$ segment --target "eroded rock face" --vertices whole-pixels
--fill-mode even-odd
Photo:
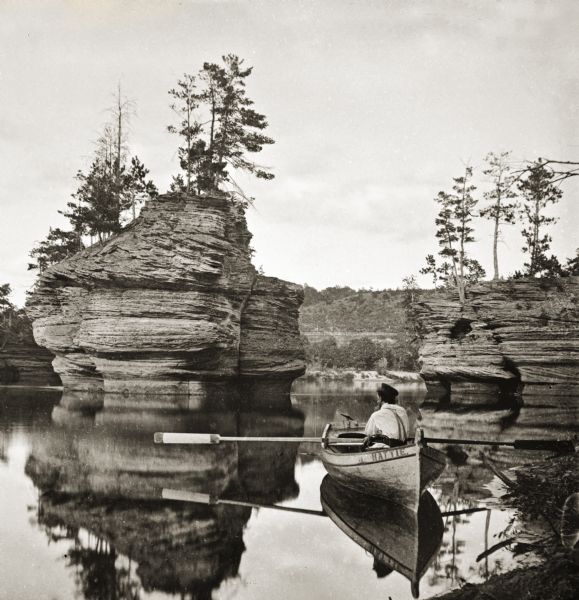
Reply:
[[[35,340],[56,355],[53,365],[67,389],[100,390],[127,395],[144,393],[193,395],[205,392],[212,382],[248,376],[290,382],[304,372],[304,356],[300,341],[297,316],[303,297],[300,286],[258,274],[250,261],[249,234],[242,208],[225,195],[196,197],[170,194],[148,202],[137,220],[124,231],[101,245],[96,245],[48,269],[40,276],[37,287],[27,304],[27,312],[33,320]]]
[[[55,386],[60,384],[60,379],[53,370],[51,364],[55,356],[46,349],[37,345],[33,337],[31,325],[25,317],[19,317],[22,322],[22,327],[17,335],[8,336],[5,340],[0,335],[0,385],[9,385]]]
[[[482,283],[472,287],[464,308],[452,294],[444,294],[419,304],[419,319],[425,335],[421,349],[422,375],[427,382],[441,382],[452,391],[477,393],[521,389],[525,395],[545,394],[570,396],[579,393],[579,276],[554,280],[531,279]]]

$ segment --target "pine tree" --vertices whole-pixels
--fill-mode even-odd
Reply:
[[[568,259],[566,266],[566,271],[567,275],[574,276],[579,276],[579,247],[576,250],[575,256]]]
[[[38,243],[31,251],[29,255],[35,261],[28,264],[28,270],[37,270],[41,273],[48,267],[65,259],[79,251],[83,246],[81,241],[79,247],[79,239],[75,231],[65,231],[59,228],[50,228],[49,233],[46,239]]]
[[[254,102],[246,96],[245,87],[245,80],[252,72],[252,67],[243,69],[243,60],[234,55],[230,54],[223,57],[224,66],[224,73],[222,103],[217,109],[218,125],[215,134],[215,174],[214,185],[218,188],[219,182],[229,179],[225,164],[237,169],[248,171],[259,178],[271,179],[275,176],[247,158],[247,153],[256,153],[261,151],[264,145],[273,144],[274,140],[259,132],[267,128],[268,124],[265,116],[255,111],[252,107]]]
[[[78,187],[67,204],[66,209],[58,212],[67,218],[71,226],[71,231],[51,228],[47,237],[36,245],[29,255],[34,259],[27,268],[41,271],[84,248],[83,237],[89,236],[91,245],[95,237],[101,243],[112,235],[121,231],[126,221],[136,218],[136,211],[145,199],[157,195],[157,189],[151,180],[147,180],[148,171],[137,156],[130,157],[127,134],[130,112],[134,103],[123,98],[119,86],[111,112],[112,116],[111,121],[105,124],[103,131],[97,142],[93,160],[87,172],[78,171],[76,177]]]
[[[510,174],[510,168],[508,163],[510,152],[503,152],[499,154],[489,153],[485,159],[488,167],[482,172],[491,178],[492,189],[484,193],[484,197],[488,201],[488,205],[480,211],[480,215],[492,221],[494,225],[493,240],[493,254],[494,280],[499,280],[498,244],[501,226],[503,223],[514,224],[517,206],[517,202],[511,202],[517,195],[514,189],[515,177]]]
[[[131,158],[130,169],[126,175],[124,180],[123,203],[124,210],[131,210],[133,221],[136,217],[136,210],[143,204],[146,199],[153,198],[158,195],[158,191],[152,180],[147,178],[149,171],[139,159],[136,155]]]
[[[170,125],[166,128],[169,132],[179,135],[184,139],[185,145],[178,149],[181,168],[185,171],[185,190],[187,194],[191,192],[194,177],[198,169],[198,165],[203,155],[205,148],[205,143],[199,138],[202,128],[201,124],[195,119],[194,111],[199,107],[200,96],[196,93],[196,80],[194,76],[185,73],[182,79],[178,80],[177,87],[169,90],[169,95],[175,100],[169,106],[181,119],[178,126]]]
[[[476,210],[477,200],[472,196],[477,187],[471,184],[473,168],[466,166],[464,176],[453,178],[453,193],[439,192],[435,200],[440,207],[435,223],[437,227],[436,236],[440,247],[439,254],[443,263],[438,267],[433,255],[427,255],[427,266],[420,272],[439,277],[448,285],[457,289],[461,305],[465,302],[467,284],[472,283],[485,275],[484,270],[478,261],[467,255],[467,244],[474,242],[473,231],[471,224]]]
[[[252,67],[243,68],[243,60],[232,54],[222,57],[223,65],[205,62],[196,76],[186,74],[169,93],[174,100],[170,107],[181,119],[178,126],[170,125],[168,131],[182,136],[184,144],[179,150],[180,165],[185,175],[182,182],[177,175],[170,186],[173,191],[183,190],[189,194],[194,188],[197,192],[218,190],[226,182],[237,188],[230,170],[246,171],[261,179],[273,179],[273,173],[250,159],[249,155],[260,152],[266,144],[274,144],[273,140],[262,133],[268,126],[266,117],[253,109],[254,102],[246,96],[246,79],[252,74]]]
[[[518,186],[523,204],[520,213],[524,221],[522,232],[525,243],[523,250],[528,256],[528,262],[524,262],[525,274],[533,277],[543,274],[556,274],[558,261],[554,256],[548,257],[547,255],[552,239],[549,234],[544,233],[544,228],[555,223],[558,219],[546,215],[545,212],[549,205],[558,203],[563,193],[552,181],[555,175],[552,170],[544,165],[540,158],[530,166],[525,178],[520,181]]]

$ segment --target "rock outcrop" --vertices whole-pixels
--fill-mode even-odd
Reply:
[[[37,345],[32,334],[32,326],[25,316],[18,314],[19,327],[5,336],[0,336],[0,385],[9,385],[51,386],[60,384],[60,380],[54,371],[51,365],[54,355],[46,349]]]
[[[448,390],[463,393],[488,393],[521,391],[526,395],[538,394],[572,396],[579,393],[579,277],[568,277],[555,280],[529,279],[480,283],[470,288],[465,306],[461,307],[458,298],[449,293],[443,293],[419,304],[418,309],[420,325],[424,333],[421,351],[421,374],[427,383],[442,383]]]
[[[33,320],[35,341],[57,355],[53,364],[66,389],[132,394],[150,394],[205,395],[212,383],[250,378],[289,383],[304,372],[304,358],[298,330],[298,311],[303,298],[301,286],[258,274],[251,262],[250,238],[243,210],[228,195],[194,196],[171,194],[149,201],[137,219],[121,233],[48,269],[40,276],[35,290],[27,304],[27,312]]]

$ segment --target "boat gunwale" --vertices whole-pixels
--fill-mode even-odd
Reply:
[[[414,458],[418,454],[414,452],[402,455],[392,456],[379,460],[372,460],[369,456],[370,460],[358,462],[347,461],[348,458],[352,459],[354,457],[360,456],[360,454],[348,454],[330,453],[325,456],[328,457],[334,457],[339,458],[344,457],[344,462],[340,461],[334,462],[330,460],[325,460],[325,463],[342,467],[360,467],[378,465],[385,462],[389,462],[395,460],[401,460],[407,458]]]
[[[330,464],[336,464],[342,466],[354,466],[346,459],[364,456],[370,457],[365,461],[357,462],[354,464],[359,466],[377,464],[387,461],[406,458],[412,456],[421,455],[442,465],[446,466],[446,456],[441,451],[437,449],[422,443],[418,437],[411,442],[400,446],[361,450],[354,452],[339,452],[329,441],[330,431],[336,431],[332,423],[327,423],[322,436],[322,454],[326,460],[329,457],[341,457],[345,458],[336,462],[326,461]],[[383,452],[396,454],[396,456],[389,457],[382,460],[372,460],[374,454]],[[399,456],[400,450],[410,450],[415,448],[416,452]],[[352,428],[336,428],[344,432]]]

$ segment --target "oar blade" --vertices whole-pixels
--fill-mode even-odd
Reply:
[[[154,433],[154,442],[158,444],[218,444],[220,441],[220,436],[217,434],[205,434],[183,433],[159,432]]]
[[[563,453],[575,453],[575,448],[574,443],[570,440],[514,440],[514,448],[521,450],[538,450],[553,451]]]
[[[163,488],[162,493],[162,498],[165,499],[206,504],[217,504],[217,499],[208,494],[183,490],[178,490],[166,488]]]

